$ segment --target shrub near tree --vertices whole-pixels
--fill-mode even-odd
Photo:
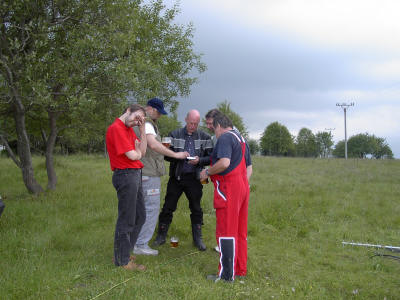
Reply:
[[[274,122],[267,126],[261,138],[260,147],[263,155],[278,156],[293,156],[294,154],[295,148],[294,144],[293,139],[286,126],[282,125],[278,122]]]

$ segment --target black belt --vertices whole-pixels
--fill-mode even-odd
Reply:
[[[116,168],[115,167],[114,172],[119,172],[123,171],[127,172],[140,171],[142,170],[139,168],[132,168],[120,169]]]

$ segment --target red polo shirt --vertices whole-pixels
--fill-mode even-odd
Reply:
[[[143,163],[139,160],[131,160],[124,154],[127,152],[135,149],[135,140],[138,139],[133,129],[133,128],[128,127],[118,118],[108,127],[106,135],[106,144],[109,157],[110,161],[111,170],[114,171],[117,167],[117,169],[138,168],[136,169],[143,168]]]

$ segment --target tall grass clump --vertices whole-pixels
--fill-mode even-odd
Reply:
[[[56,157],[55,164],[59,181],[57,189],[38,196],[29,195],[25,190],[19,170],[10,159],[0,158],[0,194],[6,206],[0,221],[0,299],[354,299],[398,299],[400,294],[399,276],[400,263],[395,260],[373,255],[377,252],[384,254],[394,254],[366,248],[342,246],[341,241],[349,241],[400,246],[400,162],[396,160],[349,160],[254,157],[249,210],[248,239],[248,274],[247,279],[230,284],[208,282],[204,277],[217,271],[218,255],[212,249],[215,245],[215,217],[212,202],[213,188],[211,184],[205,185],[202,203],[204,215],[203,237],[208,249],[204,252],[198,252],[192,243],[188,199],[181,198],[169,231],[169,236],[176,235],[180,240],[179,247],[175,249],[166,244],[159,248],[160,254],[154,257],[138,257],[138,262],[146,265],[148,270],[142,273],[128,272],[112,265],[113,238],[117,209],[116,193],[111,183],[111,175],[108,160],[101,156],[78,156]],[[47,178],[43,157],[34,157],[34,165],[38,181],[45,185]],[[162,180],[162,203],[167,180],[167,175]]]

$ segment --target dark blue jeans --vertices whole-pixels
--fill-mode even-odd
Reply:
[[[133,249],[142,226],[145,221],[146,215],[143,196],[142,184],[141,169],[115,169],[112,179],[112,182],[117,192],[118,200],[118,218],[116,224],[114,244],[114,257],[115,265],[120,266],[127,265],[129,262],[130,253]]]

